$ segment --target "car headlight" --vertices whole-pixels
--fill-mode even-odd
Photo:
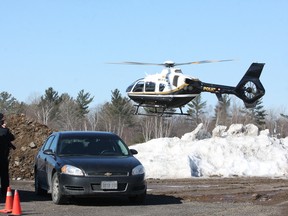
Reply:
[[[61,168],[61,172],[65,174],[79,176],[84,176],[84,174],[82,170],[74,166],[70,165],[65,165]]]
[[[136,167],[132,169],[132,175],[138,175],[145,174],[145,169],[143,165],[140,165],[136,166]]]

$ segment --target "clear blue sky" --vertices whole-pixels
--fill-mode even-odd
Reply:
[[[149,74],[160,72],[162,67],[118,65],[110,65],[105,62],[135,61],[161,63],[167,60],[182,62],[212,59],[237,59],[236,61],[201,65],[182,66],[182,71],[196,77],[205,82],[211,82],[227,85],[236,85],[252,62],[266,62],[262,75],[261,80],[266,89],[266,94],[263,99],[264,105],[270,108],[288,108],[288,59],[288,0],[269,1],[253,0],[240,1],[208,0],[199,1],[183,0],[173,1],[165,0],[106,0],[27,0],[23,1],[7,0],[0,0],[0,68],[1,80],[0,91],[7,91],[18,100],[27,102],[36,95],[42,95],[48,87],[52,87],[61,94],[65,92],[75,98],[78,92],[83,89],[94,97],[94,105],[100,104],[111,100],[111,91],[118,88],[124,97],[126,87],[135,80]],[[217,98],[209,93],[202,93],[203,98],[208,100],[208,104],[214,104]]]

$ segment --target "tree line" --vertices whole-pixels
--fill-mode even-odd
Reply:
[[[90,106],[94,99],[90,93],[80,90],[76,98],[71,97],[68,93],[60,94],[50,86],[42,96],[35,97],[28,103],[20,102],[6,91],[0,93],[0,111],[7,115],[16,114],[24,114],[28,117],[34,119],[38,122],[46,125],[55,130],[89,130],[108,131],[113,132],[119,135],[129,144],[145,142],[153,138],[181,136],[186,133],[190,132],[196,128],[202,122],[207,132],[211,132],[217,125],[222,125],[229,126],[232,124],[255,124],[261,130],[268,129],[271,135],[279,138],[288,136],[288,120],[287,115],[273,110],[266,110],[261,99],[257,101],[255,108],[246,109],[236,97],[232,98],[228,95],[223,95],[223,100],[213,107],[207,105],[207,102],[202,100],[201,94],[186,105],[188,115],[183,116],[173,115],[169,116],[149,115],[134,115],[135,111],[135,107],[128,97],[122,96],[118,89],[111,91],[111,101],[91,107]],[[144,110],[146,113],[150,110]]]

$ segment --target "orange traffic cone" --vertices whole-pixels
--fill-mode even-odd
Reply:
[[[22,211],[21,207],[19,194],[17,189],[16,191],[15,189],[14,195],[13,206],[12,213],[8,215],[16,215],[14,216],[22,215]]]
[[[6,196],[5,209],[0,210],[1,213],[8,213],[12,212],[13,200],[12,192],[10,187],[8,187],[7,190]]]

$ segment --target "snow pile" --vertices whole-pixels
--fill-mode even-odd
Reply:
[[[260,133],[255,125],[249,125],[233,124],[228,129],[224,126],[218,126],[213,130],[212,137],[206,138],[208,134],[203,132],[202,125],[199,125],[193,132],[183,135],[181,139],[176,137],[172,138],[162,138],[150,140],[146,143],[138,144],[130,147],[135,149],[139,152],[136,156],[146,168],[146,177],[149,178],[173,179],[178,178],[203,177],[210,177],[214,176],[225,177],[237,176],[242,177],[288,177],[288,136],[284,139],[277,139],[269,136],[268,130],[260,131]]]

